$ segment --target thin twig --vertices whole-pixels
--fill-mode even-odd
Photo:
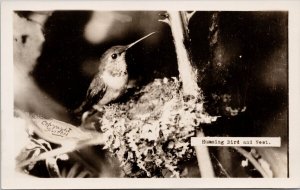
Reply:
[[[231,147],[241,154],[250,161],[255,168],[259,171],[264,178],[270,178],[272,177],[268,175],[268,174],[263,168],[252,155],[251,153],[247,151],[240,147]]]
[[[21,168],[32,163],[42,160],[44,160],[50,157],[54,157],[58,155],[64,154],[70,152],[74,150],[74,147],[60,147],[62,148],[57,148],[51,151],[45,152],[41,154],[37,157],[35,158],[31,158],[22,162],[21,162],[17,164],[17,168]]]
[[[82,148],[87,146],[98,145],[104,145],[103,138],[95,138],[97,139],[92,139],[80,141],[70,142],[63,145],[62,147],[54,149],[54,150],[42,153],[38,157],[26,160],[18,164],[17,167],[23,167],[31,163],[47,159],[47,158],[56,156],[78,150]]]

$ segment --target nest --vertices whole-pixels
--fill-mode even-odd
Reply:
[[[105,141],[104,149],[108,149],[112,153],[111,155],[117,157],[121,164],[125,176],[130,177],[180,177],[183,168],[179,163],[188,160],[195,155],[194,150],[190,144],[190,137],[196,136],[196,131],[202,123],[210,123],[216,120],[216,117],[209,116],[203,109],[203,98],[200,92],[198,96],[185,96],[182,92],[181,83],[177,78],[173,77],[172,79],[156,79],[131,96],[127,102],[123,103],[116,103],[97,108],[96,120],[91,124],[104,135]]]

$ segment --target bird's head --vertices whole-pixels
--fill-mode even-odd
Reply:
[[[127,70],[127,66],[125,58],[126,52],[128,49],[132,47],[139,42],[147,38],[156,32],[153,32],[143,37],[128,45],[124,45],[114,46],[107,50],[102,56],[100,60],[100,63],[99,70],[103,69],[104,70],[108,71],[113,75],[120,73],[118,72],[123,72]]]

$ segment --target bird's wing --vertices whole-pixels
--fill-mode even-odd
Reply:
[[[99,102],[103,97],[106,91],[107,87],[100,76],[99,75],[95,77],[94,77],[88,89],[85,101],[82,104],[75,112],[80,115],[91,108],[91,107]]]
[[[102,99],[106,91],[107,87],[104,82],[102,78],[103,77],[95,77],[91,83],[87,92],[87,94],[86,99],[91,101],[92,105],[96,104],[101,99]]]

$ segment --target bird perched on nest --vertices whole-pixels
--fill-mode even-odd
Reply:
[[[123,95],[127,88],[128,80],[127,64],[125,59],[126,51],[133,46],[139,42],[147,38],[156,32],[153,32],[149,34],[128,45],[121,46],[123,45],[114,46],[109,49],[104,53],[100,59],[100,65],[98,69],[98,73],[94,77],[87,91],[86,98],[79,108],[75,109],[75,115],[82,115],[83,122],[89,114],[88,110],[89,111],[94,105],[98,106],[105,105],[117,99],[122,95]]]

